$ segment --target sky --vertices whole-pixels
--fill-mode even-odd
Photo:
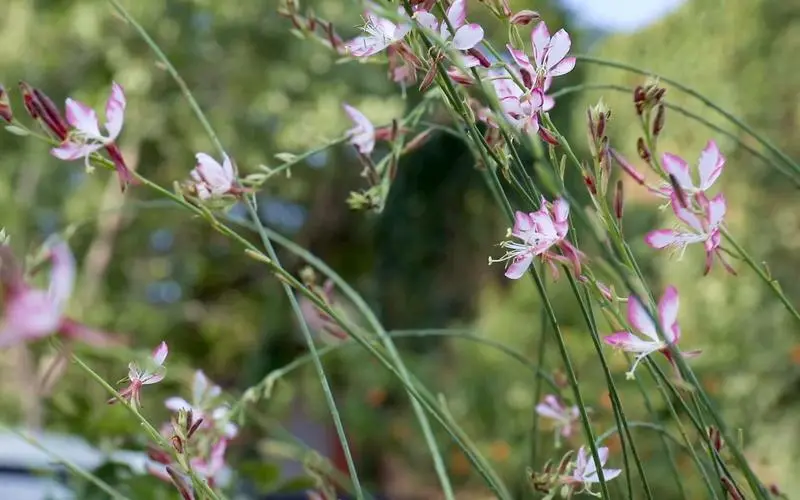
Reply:
[[[565,5],[576,13],[580,21],[590,27],[621,32],[628,32],[635,31],[652,23],[679,7],[685,0],[561,0]]]

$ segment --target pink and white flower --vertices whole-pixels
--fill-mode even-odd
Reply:
[[[195,457],[190,462],[191,469],[194,473],[207,480],[213,488],[217,480],[217,476],[225,469],[225,455],[227,447],[227,440],[223,438],[216,441],[211,447],[207,457]]]
[[[115,143],[123,127],[126,104],[126,98],[122,87],[114,81],[109,97],[106,103],[105,111],[106,121],[104,125],[106,134],[101,133],[98,118],[94,110],[82,102],[70,98],[66,98],[66,120],[73,129],[62,143],[58,147],[51,149],[51,154],[60,159],[70,161],[83,158],[87,169],[91,170],[90,155],[105,147],[114,162],[123,188],[132,181],[131,175],[125,164],[121,154]]]
[[[508,70],[504,69],[490,69],[488,74],[499,100],[504,115],[511,125],[525,133],[532,134],[539,132],[539,114],[544,108],[546,97],[543,90],[536,88],[525,91],[516,84]]]
[[[455,0],[448,9],[446,13],[448,22],[438,20],[433,14],[425,10],[419,10],[413,15],[419,24],[439,34],[444,41],[451,42],[455,49],[466,52],[471,50],[484,39],[484,30],[478,23],[466,23],[467,7],[466,0]],[[466,53],[462,62],[465,67],[474,67],[481,63],[480,58]],[[455,32],[451,33],[449,23]]]
[[[577,406],[567,407],[554,395],[546,395],[542,402],[536,405],[535,410],[540,416],[547,418],[555,422],[556,438],[558,443],[558,435],[568,439],[573,434],[573,430],[574,425],[580,418],[579,408]]]
[[[108,341],[108,337],[64,316],[64,312],[73,290],[76,271],[74,256],[65,242],[59,240],[49,248],[49,258],[52,262],[49,287],[46,291],[31,287],[25,280],[22,270],[17,264],[9,246],[0,246],[0,279],[4,293],[4,306],[3,317],[0,321],[0,348],[59,334],[66,338],[77,339],[92,343],[104,343]]]
[[[509,240],[502,242],[501,246],[507,249],[506,254],[498,259],[489,258],[489,263],[505,261],[510,261],[505,274],[509,279],[520,279],[528,269],[536,256],[542,256],[542,260],[550,265],[554,277],[558,278],[558,270],[554,262],[572,265],[577,275],[580,274],[580,261],[584,258],[583,254],[565,239],[569,229],[568,225],[569,205],[564,199],[558,198],[551,204],[543,199],[541,207],[538,211],[529,213],[519,211],[515,212],[515,222],[513,228],[509,230],[509,235],[521,241]],[[562,253],[556,253],[551,250],[552,246],[557,246]]]
[[[655,323],[639,300],[633,295],[629,296],[627,303],[627,318],[629,323],[640,335],[635,334],[628,331],[621,331],[607,336],[603,339],[605,343],[621,350],[635,354],[635,360],[631,368],[626,374],[627,379],[634,379],[634,372],[640,361],[652,353],[659,352],[663,354],[674,367],[674,363],[668,344],[678,345],[681,333],[678,321],[679,297],[677,288],[670,286],[666,290],[658,304],[658,321],[666,340],[662,340],[659,336]],[[693,357],[700,354],[700,351],[690,351],[681,354],[687,357]]]
[[[193,183],[194,190],[199,198],[203,200],[222,196],[226,194],[238,192],[235,186],[236,180],[236,173],[231,159],[226,155],[223,156],[223,163],[221,164],[209,155],[205,153],[196,153],[196,166],[190,173]]]
[[[519,67],[526,86],[530,88],[543,88],[546,79],[567,74],[575,67],[576,59],[567,55],[571,47],[571,38],[565,30],[561,29],[551,36],[545,22],[540,22],[532,32],[531,39],[533,54],[532,61],[523,51],[515,49],[509,45],[507,47],[512,57]]]
[[[578,452],[574,468],[570,477],[566,479],[567,484],[576,485],[582,485],[582,488],[577,491],[591,494],[591,486],[596,483],[600,483],[599,476],[595,462],[591,453],[586,447],[581,447]],[[602,470],[604,480],[609,481],[619,476],[623,470],[617,469],[604,468],[609,456],[609,449],[606,447],[599,447],[597,451]]]
[[[707,199],[703,193],[696,193],[695,197],[699,203],[702,213],[698,214],[683,206],[677,194],[673,192],[671,198],[671,206],[677,218],[684,224],[676,229],[660,229],[649,232],[645,237],[646,243],[653,248],[658,249],[670,248],[682,257],[687,246],[694,243],[703,243],[706,252],[705,275],[709,272],[716,256],[727,270],[733,274],[736,273],[725,260],[721,252],[721,226],[727,209],[726,200],[723,194],[719,194],[711,200]]]
[[[366,35],[359,36],[345,43],[344,46],[348,53],[355,57],[368,57],[376,54],[397,43],[402,42],[403,38],[411,31],[411,25],[405,22],[401,23],[395,23],[387,19],[378,16],[372,12],[369,11],[365,13],[365,23],[362,29]],[[405,16],[405,12],[402,8],[398,10],[401,16]]]
[[[202,428],[215,428],[220,430],[227,439],[233,439],[238,433],[238,427],[230,421],[227,407],[219,404],[218,400],[222,390],[218,385],[213,384],[201,370],[197,370],[193,378],[192,395],[191,403],[180,397],[170,397],[165,402],[165,406],[170,410],[176,412],[182,410],[191,410],[195,418],[203,418]]]
[[[662,165],[665,171],[674,177],[682,190],[687,196],[705,192],[714,184],[723,171],[725,163],[725,159],[714,140],[710,140],[700,155],[697,167],[699,178],[699,183],[695,185],[688,163],[679,156],[666,152],[662,156]],[[663,183],[655,193],[671,200],[674,189],[670,183]]]
[[[129,372],[128,377],[129,385],[120,392],[120,396],[136,406],[141,406],[140,399],[140,393],[143,386],[157,383],[163,380],[166,374],[164,363],[168,354],[168,347],[166,343],[162,341],[154,350],[147,362],[147,366],[142,370],[137,363],[133,362],[129,363]],[[108,402],[113,403],[117,401],[115,397]]]
[[[345,111],[354,124],[354,127],[347,132],[351,144],[363,155],[369,155],[374,149],[376,138],[376,131],[374,125],[365,115],[355,108],[347,104],[344,104]]]

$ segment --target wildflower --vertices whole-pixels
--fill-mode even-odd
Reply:
[[[197,370],[194,376],[192,390],[192,398],[191,403],[180,397],[170,397],[165,402],[165,406],[170,410],[176,412],[183,410],[191,410],[195,418],[203,420],[202,428],[219,428],[228,439],[234,438],[238,433],[238,427],[228,420],[228,408],[224,406],[218,406],[217,401],[221,393],[221,388],[210,381],[202,370]]]
[[[573,265],[576,274],[580,274],[580,261],[583,257],[582,253],[567,241],[569,206],[565,200],[558,198],[551,204],[543,200],[539,211],[528,213],[517,211],[515,215],[515,224],[508,234],[521,241],[508,240],[500,244],[508,250],[505,255],[498,259],[489,259],[489,263],[505,261],[510,261],[505,276],[511,279],[519,279],[529,268],[535,256],[542,256],[543,261],[549,264],[555,278],[559,277],[555,262]],[[561,255],[549,250],[556,245],[561,251]]]
[[[664,354],[670,362],[674,364],[670,353],[668,344],[677,345],[681,334],[677,319],[679,304],[679,297],[677,289],[671,286],[666,289],[658,305],[658,320],[666,341],[659,337],[656,326],[641,302],[632,294],[628,299],[627,314],[628,322],[643,338],[628,331],[617,332],[604,338],[605,343],[622,350],[636,355],[634,364],[626,374],[627,379],[634,379],[634,372],[640,361],[652,353],[657,352]],[[700,351],[683,352],[683,356],[692,357],[698,355]]]
[[[577,406],[573,406],[568,408],[554,395],[547,395],[542,402],[535,407],[536,412],[541,416],[550,419],[554,421],[556,426],[556,438],[558,444],[558,434],[565,438],[569,438],[573,432],[573,426],[579,418],[579,410]]]
[[[232,163],[230,159],[227,155],[223,155],[223,162],[221,165],[213,158],[207,154],[203,153],[196,153],[196,167],[191,171],[190,175],[194,183],[193,188],[199,198],[205,200],[238,191],[235,187],[236,174]]]
[[[355,126],[348,131],[348,135],[350,139],[350,143],[363,155],[369,155],[374,149],[376,138],[375,128],[371,121],[362,113],[358,110],[350,105],[344,104],[345,111],[353,122]]]
[[[525,84],[528,88],[542,88],[546,79],[550,77],[561,76],[569,72],[575,67],[576,59],[567,55],[571,47],[571,40],[569,35],[563,28],[551,36],[545,22],[540,22],[532,32],[531,39],[533,54],[533,61],[522,51],[515,49],[509,44],[507,47],[512,57],[520,68]]]
[[[141,369],[134,361],[129,364],[129,372],[128,377],[129,385],[120,392],[120,396],[136,407],[141,406],[140,401],[140,392],[143,385],[149,385],[157,383],[163,380],[167,371],[163,365],[168,353],[168,347],[166,343],[162,341],[154,350],[148,361],[148,365],[145,369]],[[112,403],[117,401],[115,397],[108,401]]]
[[[577,456],[575,466],[571,474],[566,480],[566,484],[570,484],[575,486],[581,485],[580,492],[592,494],[591,488],[592,484],[600,482],[598,473],[595,462],[591,454],[583,445],[579,450]],[[605,482],[611,480],[622,474],[622,469],[606,469],[605,465],[608,459],[609,451],[607,447],[599,447],[597,452]]]
[[[542,89],[533,89],[526,91],[519,87],[513,80],[508,70],[502,69],[491,69],[488,73],[501,105],[504,115],[511,125],[527,133],[532,134],[540,131],[539,120],[539,114],[544,108],[546,98]]]
[[[79,101],[67,98],[66,103],[66,115],[67,121],[73,129],[58,147],[52,149],[51,154],[60,159],[69,161],[83,158],[88,172],[91,171],[90,156],[102,148],[106,149],[114,162],[123,190],[133,179],[115,143],[122,129],[126,104],[126,98],[122,87],[114,81],[105,109],[106,119],[105,128],[107,135],[101,133],[97,116],[94,110]]]
[[[413,17],[423,26],[433,31],[438,31],[442,39],[446,41],[451,41],[454,48],[461,51],[469,51],[484,39],[484,29],[478,24],[474,23],[466,24],[467,9],[466,0],[455,0],[447,10],[447,21],[439,22],[435,16],[426,10],[418,10]],[[477,66],[480,62],[479,58],[474,55],[467,55],[464,60],[464,66],[469,67]],[[456,33],[451,33],[450,26],[454,29]]]
[[[410,24],[406,23],[397,24],[387,19],[378,16],[371,12],[366,12],[365,17],[366,21],[362,29],[366,34],[349,41],[344,44],[345,50],[354,57],[368,57],[376,54],[397,43],[401,42],[409,32],[411,28]],[[399,9],[400,14],[405,16],[405,12],[401,9]]]
[[[702,193],[696,195],[703,212],[699,215],[681,204],[677,194],[673,192],[671,200],[672,209],[678,219],[684,224],[677,229],[662,229],[649,232],[645,237],[646,243],[653,248],[658,249],[670,248],[682,257],[687,246],[694,243],[703,243],[706,253],[705,274],[709,273],[716,255],[727,271],[736,274],[721,254],[721,227],[726,211],[726,200],[723,194],[719,194],[709,201]]]
[[[90,343],[102,343],[108,340],[106,336],[64,316],[64,311],[73,289],[75,276],[75,259],[66,243],[58,241],[50,248],[48,256],[52,263],[49,287],[46,291],[34,288],[25,281],[22,270],[17,264],[9,246],[0,246],[0,279],[4,293],[4,308],[2,321],[0,321],[0,348],[45,337],[54,334],[60,334],[67,338],[79,339]]]
[[[679,186],[686,195],[692,195],[698,193],[703,193],[708,190],[722,173],[725,163],[725,159],[715,142],[710,140],[700,155],[697,168],[699,175],[699,184],[695,185],[687,162],[677,155],[666,153],[662,154],[662,165],[665,171],[676,179]],[[672,197],[674,189],[670,183],[663,183],[655,193],[668,199]]]

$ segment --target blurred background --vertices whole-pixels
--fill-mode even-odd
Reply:
[[[169,417],[162,400],[187,389],[195,367],[235,395],[306,351],[279,282],[231,243],[199,221],[135,188],[122,197],[115,177],[103,171],[88,176],[80,165],[55,161],[41,142],[0,133],[0,220],[19,255],[36,249],[49,234],[72,226],[71,244],[80,264],[79,282],[68,309],[72,316],[102,329],[128,335],[131,347],[149,349],[163,339],[170,344],[168,381],[144,393],[145,412],[155,424]],[[486,192],[467,147],[448,135],[438,135],[403,160],[382,214],[352,213],[344,202],[349,192],[364,188],[353,149],[340,145],[313,155],[292,169],[290,178],[271,178],[260,195],[260,214],[265,224],[321,257],[365,296],[388,330],[457,329],[504,344],[535,361],[542,321],[540,303],[529,281],[507,282],[500,266],[486,266],[507,226]],[[344,62],[320,45],[292,36],[290,23],[276,14],[276,1],[167,0],[123,3],[166,52],[198,99],[242,173],[254,172],[259,164],[275,166],[277,152],[299,153],[341,136],[350,125],[340,106],[346,100],[379,124],[386,124],[420,101],[418,92],[409,88],[406,101],[380,65]],[[546,0],[534,4],[553,30],[565,25],[573,36],[573,51],[619,61],[673,78],[701,92],[763,134],[791,157],[799,160],[800,74],[794,61],[800,48],[800,0]],[[702,278],[703,250],[691,247],[681,262],[647,249],[641,239],[645,232],[669,222],[655,200],[633,184],[627,186],[626,233],[657,294],[669,283],[679,287],[684,347],[705,349],[692,365],[732,427],[743,429],[746,453],[764,482],[776,482],[794,499],[800,489],[800,339],[797,327],[769,290],[740,262],[738,278],[718,269]],[[45,91],[60,105],[68,94],[101,109],[113,78],[127,89],[128,111],[120,146],[130,165],[165,187],[188,176],[195,152],[215,150],[174,83],[134,31],[100,0],[4,0],[0,13],[0,79],[10,90],[17,115],[24,113],[14,86],[22,79]],[[530,440],[535,374],[525,364],[492,347],[463,338],[438,335],[397,340],[411,369],[435,391],[445,394],[453,415],[523,499],[530,497],[523,471],[562,457],[545,423],[536,444]],[[393,498],[436,498],[436,479],[407,399],[399,384],[357,347],[339,349],[324,360],[362,475],[370,487]],[[720,182],[729,202],[728,225],[758,262],[765,261],[795,305],[800,297],[800,197],[795,186],[733,139],[669,110],[660,147],[694,162],[708,139],[716,139],[729,161]],[[105,405],[106,394],[71,366],[44,392],[38,382],[53,360],[48,345],[33,345],[0,352],[0,422],[78,436],[100,449],[142,449],[137,424],[120,408]],[[231,446],[230,458],[253,488],[269,491],[301,476],[313,448],[343,466],[315,373],[307,363],[277,384],[269,398],[257,404],[258,417]],[[587,83],[584,90],[560,97],[552,116],[579,151],[586,155],[585,109],[602,98],[611,107],[610,140],[632,159],[639,131],[630,91],[644,76],[582,61],[554,90]],[[610,404],[593,349],[566,283],[549,286],[599,433],[614,426]],[[679,498],[655,433],[637,429],[635,436],[659,499]],[[439,436],[459,498],[488,498],[479,478],[447,436]],[[305,0],[319,16],[333,22],[344,39],[356,35],[362,9],[354,0]],[[761,152],[761,147],[703,105],[668,87],[667,101],[695,112]],[[172,498],[174,491],[153,479],[129,477],[112,466],[102,470],[124,489]],[[628,414],[635,419],[649,419],[634,384],[624,384],[625,358],[610,356]],[[126,376],[127,357],[110,353],[86,352],[86,359],[111,382]],[[469,3],[471,20],[483,23],[491,40],[504,44],[505,30],[475,1]],[[678,454],[691,498],[702,498],[704,491],[688,455]],[[559,357],[551,345],[541,369],[558,377]],[[292,253],[280,251],[285,267],[295,274],[306,264]],[[611,436],[612,464],[619,466],[619,443]],[[669,413],[657,396],[652,398],[657,412]],[[513,10],[532,6],[517,0]]]

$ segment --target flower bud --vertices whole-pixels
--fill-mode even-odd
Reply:
[[[401,155],[408,153],[417,149],[427,142],[433,133],[433,129],[426,129],[414,137],[406,144],[401,152]]]
[[[203,417],[196,419],[193,424],[189,429],[187,433],[187,439],[191,439],[194,434],[204,421]]]
[[[25,82],[20,82],[20,86],[23,96],[23,101],[26,108],[31,117],[37,120],[58,139],[62,141],[66,140],[68,135],[69,127],[61,113],[49,97],[38,89],[32,87]]]
[[[475,48],[467,49],[467,53],[472,56],[475,57],[484,68],[488,68],[491,67],[491,61],[479,50]]]
[[[539,134],[540,138],[549,144],[556,146],[560,145],[557,137],[550,131],[543,127],[539,127],[538,136]]]
[[[740,492],[737,486],[727,477],[723,477],[721,480],[724,488],[728,494],[731,500],[744,500],[744,498]]]
[[[516,25],[527,25],[535,21],[538,21],[541,17],[537,11],[527,10],[522,10],[513,15],[510,19],[510,23]]]
[[[665,107],[663,103],[658,105],[654,122],[652,128],[652,136],[657,137],[663,129],[665,120]]]
[[[179,436],[175,435],[174,434],[170,440],[173,447],[176,451],[177,453],[182,454],[184,449],[183,445],[183,441]]]
[[[194,500],[194,496],[184,480],[174,468],[170,466],[166,466],[166,471],[172,481],[174,485],[178,490],[183,500]]]
[[[621,221],[623,216],[624,198],[624,192],[623,187],[624,183],[619,178],[616,184],[616,188],[614,198],[614,213],[616,218]]]
[[[626,159],[613,148],[609,148],[609,152],[614,159],[621,168],[640,185],[644,184],[645,180],[644,176],[633,167]]]
[[[641,159],[650,164],[652,158],[650,152],[645,143],[643,138],[639,137],[637,141],[637,151]]]
[[[594,179],[591,175],[585,175],[584,177],[584,181],[587,187],[592,195],[597,195],[597,190],[596,183]]]
[[[13,121],[13,114],[8,95],[4,87],[0,84],[0,117],[7,122],[10,123]]]
[[[566,474],[567,469],[572,461],[574,455],[574,451],[570,450],[563,456],[559,464],[557,471],[557,475],[562,475]]]

